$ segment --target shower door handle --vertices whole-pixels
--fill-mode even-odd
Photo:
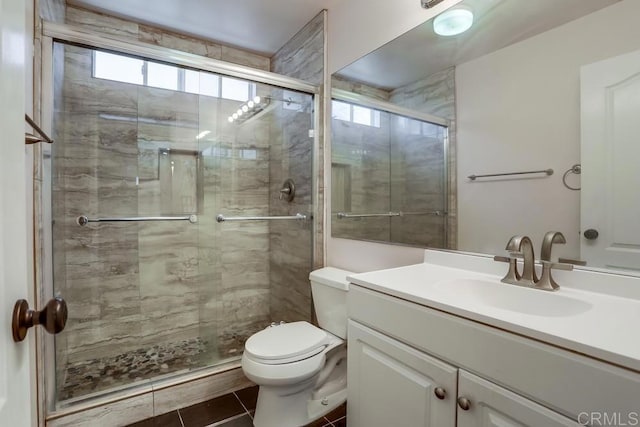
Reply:
[[[57,297],[50,300],[46,305],[44,309],[40,311],[29,309],[29,305],[27,301],[23,299],[17,301],[14,307],[12,322],[12,328],[13,338],[16,343],[24,340],[30,327],[37,325],[42,325],[49,334],[56,334],[62,331],[65,327],[68,315],[67,304],[61,297]]]

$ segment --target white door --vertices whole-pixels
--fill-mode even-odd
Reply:
[[[27,229],[24,134],[25,90],[25,0],[0,0],[0,312],[0,426],[29,427],[33,425],[31,415],[32,401],[36,394],[31,392],[30,366],[33,332],[29,333],[30,338],[20,343],[13,342],[11,328],[11,316],[16,299],[27,298],[28,293],[27,274]]]
[[[455,427],[457,368],[447,364],[355,322],[349,321],[348,369],[348,389],[348,427]]]
[[[581,72],[581,160],[582,164],[581,187],[581,258],[588,261],[588,265],[598,267],[613,267],[640,270],[640,61],[640,50],[582,67]]]
[[[576,427],[578,423],[531,401],[519,395],[502,388],[492,383],[460,369],[458,389],[459,399],[457,416],[458,420],[457,427],[531,427],[535,426],[554,427],[565,427],[569,426]]]

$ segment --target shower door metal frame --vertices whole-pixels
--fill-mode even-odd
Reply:
[[[53,40],[122,53],[167,63],[254,81],[316,95],[320,94],[319,86],[297,79],[270,72],[260,70],[249,67],[201,56],[177,50],[146,43],[127,40],[113,36],[99,35],[87,31],[83,28],[75,25],[59,24],[46,21],[43,24],[43,34]]]
[[[160,46],[119,38],[115,36],[96,34],[78,26],[43,21],[41,43],[41,87],[40,96],[42,128],[50,134],[53,127],[53,72],[53,45],[57,42],[127,54],[143,58],[242,79],[300,92],[313,96],[313,123],[315,127],[312,151],[312,210],[311,262],[308,268],[312,268],[316,255],[316,243],[320,208],[317,182],[314,175],[318,173],[320,110],[322,93],[320,86],[298,79]],[[42,413],[41,422],[48,421],[148,393],[153,384],[153,379],[115,393],[107,391],[103,396],[91,397],[60,410],[55,410],[55,342],[53,336],[43,333],[40,328],[36,333],[36,358],[38,369],[37,381],[38,397],[38,412]],[[41,146],[41,153],[33,158],[36,164],[34,202],[36,241],[36,305],[53,297],[53,253],[51,219],[51,173],[45,160],[51,158],[51,145]],[[195,380],[211,375],[211,371],[218,371],[223,367],[215,365],[175,377],[176,383]],[[239,361],[229,365],[228,369],[240,368]],[[163,380],[163,388],[168,387],[167,380]]]
[[[444,179],[443,203],[444,213],[444,245],[446,250],[450,246],[449,235],[449,225],[450,217],[449,200],[450,184],[449,186],[450,172],[449,161],[450,143],[449,130],[451,126],[451,120],[439,117],[431,114],[420,112],[388,102],[380,100],[345,90],[333,88],[331,91],[331,99],[347,102],[401,116],[426,122],[444,127],[443,155],[444,161],[443,169]],[[392,244],[406,246],[416,246],[395,242],[387,242]],[[363,239],[366,241],[381,243],[380,241]]]

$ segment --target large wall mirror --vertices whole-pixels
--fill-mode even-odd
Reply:
[[[353,63],[333,75],[332,130],[332,236],[492,254],[502,253],[510,236],[528,234],[539,246],[545,231],[561,231],[567,244],[554,246],[553,258],[595,267],[640,272],[640,62],[640,0],[464,0],[451,9],[459,12],[451,21],[436,17]],[[457,35],[440,35],[435,32],[454,31],[469,12],[474,16],[471,28]]]

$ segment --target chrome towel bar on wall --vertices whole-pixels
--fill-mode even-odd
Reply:
[[[469,180],[474,181],[478,178],[492,177],[507,176],[519,175],[544,173],[548,176],[553,175],[554,171],[553,169],[546,169],[544,170],[527,171],[517,172],[512,172],[492,174],[475,175],[469,175],[468,178]]]

